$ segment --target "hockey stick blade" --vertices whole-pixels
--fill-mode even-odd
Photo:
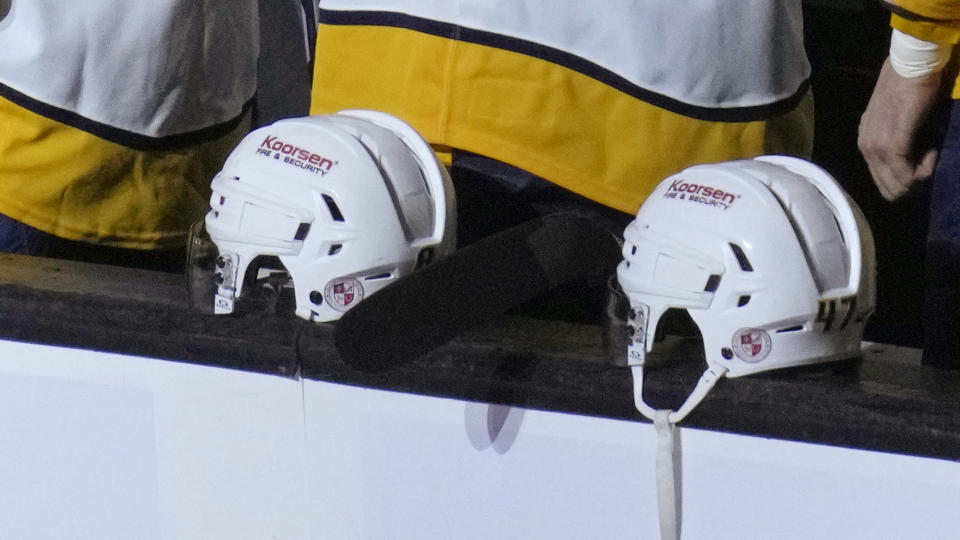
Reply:
[[[620,247],[614,236],[596,224],[595,220],[577,212],[550,215],[526,222],[478,241],[403,278],[365,299],[338,321],[334,330],[335,345],[344,362],[364,371],[382,371],[403,365],[446,343],[453,338],[562,285],[578,280],[605,278],[612,274],[620,259]]]

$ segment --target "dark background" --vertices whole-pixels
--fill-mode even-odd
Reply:
[[[867,329],[866,339],[918,347],[922,344],[920,321],[922,306],[926,194],[922,191],[895,203],[888,203],[878,194],[856,145],[858,125],[889,47],[889,14],[874,0],[853,1],[809,0],[804,2],[807,51],[813,67],[812,83],[816,109],[815,142],[813,160],[833,174],[859,204],[871,225],[876,240],[878,273],[878,307]]]
[[[919,347],[921,343],[920,319],[923,283],[924,196],[922,192],[895,203],[888,203],[879,196],[856,145],[858,124],[889,46],[889,15],[876,0],[804,0],[806,44],[813,69],[812,84],[816,108],[816,128],[813,160],[833,174],[860,205],[872,227],[877,245],[878,273],[878,308],[866,332],[869,340]],[[280,118],[307,114],[309,109],[310,68],[302,33],[303,19],[300,0],[261,0],[261,38],[260,90],[255,123],[260,126]]]

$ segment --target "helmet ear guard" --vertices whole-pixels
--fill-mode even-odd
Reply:
[[[215,294],[207,296],[210,286],[203,286],[203,279],[190,278],[195,306],[206,296],[217,313],[234,313],[238,299],[252,300],[265,288],[273,291],[293,289],[297,316],[316,322],[334,321],[364,298],[418,267],[451,252],[455,243],[455,197],[449,176],[426,142],[406,122],[384,113],[358,110],[335,114],[282,120],[249,133],[234,150],[212,182],[211,209],[194,236],[201,237],[205,229],[217,255],[214,266]],[[190,239],[195,252],[209,259],[210,247],[203,248],[202,240]],[[284,286],[278,278],[282,272],[288,279]]]
[[[872,234],[859,209],[826,171],[806,161],[783,156],[763,156],[755,159],[695,166],[668,178],[652,193],[624,233],[623,260],[617,268],[617,279],[631,305],[627,323],[633,333],[628,345],[626,362],[634,372],[636,408],[651,420],[657,412],[642,400],[643,367],[653,346],[653,336],[665,312],[672,309],[686,310],[701,332],[707,369],[684,404],[669,415],[669,422],[680,422],[706,395],[719,378],[742,376],[757,372],[857,356],[866,320],[874,307],[875,269]]]

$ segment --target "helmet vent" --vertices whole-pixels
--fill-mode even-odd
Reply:
[[[718,288],[721,280],[721,276],[717,274],[710,275],[704,288],[704,292],[715,292]]]
[[[750,302],[752,296],[748,295],[743,295],[739,297],[737,307],[742,307],[746,305]]]
[[[304,240],[309,232],[311,224],[306,222],[299,223],[299,225],[294,237],[294,240]]]
[[[344,217],[335,201],[328,195],[324,194],[322,197],[328,208],[334,221],[343,222],[345,221]]]
[[[794,326],[788,327],[777,330],[777,333],[786,333],[799,331],[803,330],[803,326],[801,325],[796,325]]]
[[[733,252],[741,269],[746,272],[753,272],[754,270],[749,260],[741,247],[735,244],[731,243],[729,245]]]
[[[838,233],[842,242],[846,244],[846,239],[844,234],[843,232],[843,228],[839,220],[835,214],[834,213],[833,217],[835,224],[836,224]]]
[[[372,276],[368,276],[363,279],[366,281],[370,281],[386,279],[393,277],[391,273],[383,273],[381,274],[374,275]]]
[[[342,249],[342,244],[332,244],[329,249],[328,251],[328,255],[335,255],[339,253]]]

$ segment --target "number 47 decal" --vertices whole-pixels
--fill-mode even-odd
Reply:
[[[816,323],[823,323],[823,331],[827,332],[835,329],[840,330],[844,329],[848,324],[856,311],[856,296],[849,296],[836,299],[830,299],[820,300],[818,304],[818,313],[816,319]],[[839,324],[835,327],[837,323],[839,319]]]

